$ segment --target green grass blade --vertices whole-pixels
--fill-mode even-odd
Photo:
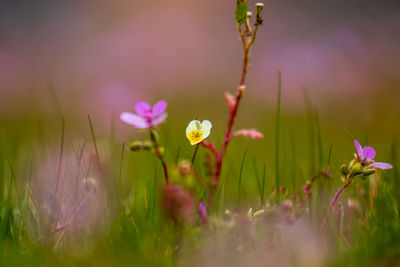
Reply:
[[[88,120],[92,137],[93,142],[96,154],[97,161],[98,165],[98,168],[100,176],[101,176],[102,173],[101,168],[100,156],[99,155],[97,144],[95,135],[91,118],[89,114],[88,115]]]
[[[245,160],[246,155],[248,150],[248,148],[247,148],[244,153],[242,158],[240,170],[238,185],[237,202],[238,206],[239,204],[240,199],[241,185],[243,171],[243,168]]]
[[[280,167],[279,160],[279,147],[280,137],[279,139],[280,131],[280,119],[281,99],[281,73],[279,70],[278,75],[278,84],[277,99],[276,116],[276,120],[275,139],[276,137],[275,144],[275,188],[277,196],[277,201],[279,204],[279,198],[278,193],[279,195],[280,176],[279,167]]]

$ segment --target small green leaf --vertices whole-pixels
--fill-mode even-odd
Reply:
[[[246,22],[247,17],[248,5],[247,0],[237,0],[235,15],[235,18],[237,22],[239,27]]]

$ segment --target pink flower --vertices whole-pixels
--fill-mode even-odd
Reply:
[[[375,162],[374,161],[375,156],[376,154],[375,150],[371,147],[367,146],[363,148],[362,147],[356,139],[354,142],[357,151],[358,157],[362,162],[363,163],[372,163],[368,166],[375,168],[386,169],[391,169],[392,167],[392,165],[387,163]]]
[[[159,124],[163,122],[167,117],[167,113],[165,113],[167,106],[166,101],[161,100],[154,104],[152,108],[147,102],[140,102],[136,103],[135,108],[136,114],[128,112],[124,112],[120,114],[120,119],[126,123],[132,125],[137,128],[150,128]]]
[[[239,130],[234,133],[233,134],[234,137],[242,135],[241,136],[249,137],[253,139],[261,139],[263,138],[263,134],[257,130],[255,129],[241,129],[243,130]]]

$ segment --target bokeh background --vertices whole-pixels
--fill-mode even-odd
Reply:
[[[235,89],[241,68],[241,45],[236,31],[234,17],[235,0],[205,1],[158,0],[146,1],[52,1],[48,0],[32,1],[19,1],[3,0],[0,9],[0,109],[2,119],[30,114],[34,111],[51,112],[49,86],[53,85],[66,117],[71,116],[78,119],[81,114],[96,113],[106,126],[111,116],[125,110],[132,110],[134,103],[141,98],[151,101],[157,98],[164,98],[170,101],[178,98],[189,101],[221,94],[225,91]],[[276,96],[276,72],[282,70],[284,88],[283,99],[284,105],[303,109],[303,88],[307,88],[314,102],[320,106],[328,105],[331,112],[347,114],[351,110],[365,119],[376,103],[378,95],[387,106],[393,107],[392,112],[398,112],[400,69],[400,4],[397,0],[335,1],[323,1],[311,0],[303,1],[286,0],[265,2],[265,22],[254,49],[248,83],[250,97],[257,99],[265,106],[274,104]],[[256,1],[250,1],[251,7]]]

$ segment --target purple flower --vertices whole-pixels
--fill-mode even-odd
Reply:
[[[387,169],[391,169],[392,167],[392,165],[387,163],[375,162],[374,161],[375,156],[376,154],[375,150],[371,147],[367,146],[363,148],[361,146],[357,140],[354,141],[354,142],[357,152],[359,158],[362,162],[363,163],[371,163],[369,166],[373,168]]]
[[[205,205],[203,201],[199,204],[199,212],[200,216],[204,223],[208,222],[207,221],[207,213]]]
[[[166,101],[161,100],[154,104],[152,108],[147,102],[140,102],[136,103],[135,108],[136,114],[128,112],[124,112],[120,114],[120,119],[126,123],[132,125],[137,128],[149,128],[157,125],[161,123],[166,119],[167,115],[166,111],[167,105]]]

